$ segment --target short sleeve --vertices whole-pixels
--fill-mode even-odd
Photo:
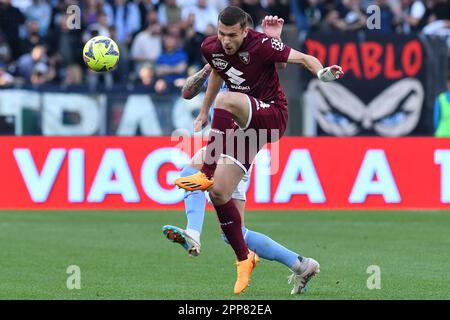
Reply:
[[[275,63],[278,62],[287,62],[291,49],[291,48],[278,39],[267,37],[263,37],[261,43],[260,56],[265,58],[266,61]]]
[[[208,49],[208,44],[206,38],[201,45],[201,51],[203,56],[207,62],[211,65],[210,53]]]

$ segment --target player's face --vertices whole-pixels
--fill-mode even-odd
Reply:
[[[218,30],[218,38],[221,43],[222,47],[227,55],[233,55],[238,51],[247,35],[247,28],[241,28],[240,24],[238,23],[232,26],[227,26],[219,21]]]

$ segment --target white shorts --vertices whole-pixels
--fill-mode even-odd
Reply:
[[[243,200],[241,201],[246,201],[246,194],[249,184],[250,181],[249,176],[251,171],[251,167],[250,170],[246,172],[239,183],[237,187],[232,194],[232,199]],[[206,192],[205,191],[208,202],[211,203],[210,197],[208,192]],[[206,146],[198,150],[196,154],[205,150]],[[230,158],[227,156],[222,154],[221,157],[226,157]]]

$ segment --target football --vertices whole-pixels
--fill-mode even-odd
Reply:
[[[86,42],[83,51],[83,58],[87,66],[92,70],[98,72],[103,72],[112,70],[117,64],[119,60],[119,50],[117,44],[111,39],[107,37],[101,36],[97,36]]]

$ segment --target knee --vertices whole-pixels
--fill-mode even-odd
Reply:
[[[214,188],[209,191],[209,195],[212,202],[216,205],[222,205],[226,203],[231,200],[231,195],[227,194],[224,190],[218,188]]]
[[[216,97],[214,107],[216,109],[224,109],[230,112],[231,112],[231,98],[228,92],[219,92]]]

